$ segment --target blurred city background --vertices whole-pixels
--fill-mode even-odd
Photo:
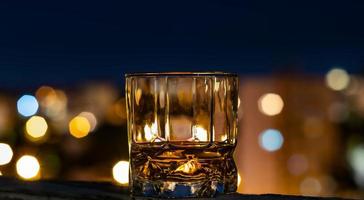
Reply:
[[[358,1],[301,3],[288,1],[276,2],[265,1],[261,2],[223,1],[212,0],[195,2],[145,1],[132,3],[115,1],[101,2],[0,2],[0,175],[14,177],[28,181],[43,179],[96,181],[110,181],[118,185],[125,185],[127,181],[128,150],[124,86],[124,74],[132,72],[189,71],[224,71],[238,73],[240,78],[239,137],[235,155],[240,178],[238,191],[244,193],[275,193],[364,198],[364,27],[360,25],[364,16],[364,4]]]

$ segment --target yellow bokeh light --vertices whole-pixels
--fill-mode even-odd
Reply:
[[[129,180],[129,162],[125,161],[118,161],[114,166],[112,170],[114,180],[123,185],[128,184]]]
[[[32,138],[37,139],[41,138],[42,137],[46,134],[48,127],[46,120],[42,117],[38,116],[32,116],[26,123],[26,134]]]
[[[97,123],[97,120],[94,114],[90,112],[82,112],[78,115],[87,119],[90,125],[90,131],[94,131],[96,127]]]
[[[350,81],[350,77],[348,73],[343,69],[337,68],[332,68],[326,75],[326,82],[327,86],[333,90],[338,91],[343,90],[348,87]]]
[[[82,138],[88,135],[91,129],[91,126],[87,118],[81,116],[77,116],[71,120],[69,124],[69,130],[72,136],[76,137],[77,138]]]
[[[284,106],[284,103],[280,95],[273,93],[267,93],[260,97],[258,101],[258,107],[261,112],[266,115],[271,116],[278,115],[282,110]]]
[[[8,144],[4,143],[0,143],[0,165],[4,165],[9,163],[11,160],[13,156],[13,152],[11,148]]]
[[[22,178],[28,180],[32,180],[36,179],[39,175],[40,169],[40,165],[38,161],[34,156],[28,155],[24,155],[17,161],[16,166],[17,174]]]

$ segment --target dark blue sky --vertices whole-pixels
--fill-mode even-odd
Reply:
[[[16,1],[0,2],[0,88],[30,88],[45,84],[70,86],[90,80],[109,80],[116,83],[121,83],[124,72],[143,71],[151,71],[222,70],[236,72],[243,74],[268,74],[292,71],[316,74],[322,74],[333,66],[341,66],[353,73],[363,73],[364,65],[364,1],[278,1],[209,0],[209,1],[85,1],[26,1],[22,2]]]

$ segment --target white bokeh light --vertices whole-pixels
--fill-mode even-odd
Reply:
[[[354,171],[354,178],[357,184],[363,187],[364,187],[364,144],[363,144],[353,147],[353,149],[349,151],[348,158],[350,164]]]
[[[24,155],[17,161],[16,165],[16,169],[18,174],[21,178],[30,180],[31,179],[35,178],[39,173],[40,169],[40,165],[37,159],[33,156],[28,155]]]
[[[329,88],[336,91],[345,90],[343,89],[347,88],[350,82],[350,77],[348,73],[343,69],[339,68],[332,68],[326,75],[326,83]]]
[[[13,152],[11,148],[8,144],[4,143],[0,143],[0,165],[4,165],[9,163],[11,160],[13,156]]]
[[[125,161],[118,161],[114,166],[112,170],[112,172],[114,180],[121,184],[128,184],[129,180],[129,162]]]
[[[259,98],[258,103],[258,107],[261,112],[266,115],[271,116],[278,115],[282,110],[284,106],[284,104],[283,100],[280,95],[273,93],[266,93]]]

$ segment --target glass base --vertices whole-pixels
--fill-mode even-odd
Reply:
[[[207,197],[213,197],[218,194],[222,194],[236,191],[236,186],[234,185],[227,187],[222,182],[214,181],[183,182],[159,181],[136,181],[132,184],[134,185],[132,193],[133,196],[143,196],[165,198],[184,198]],[[231,191],[225,191],[225,187],[226,188]]]
[[[168,144],[161,146],[139,145],[132,145],[131,152],[131,191],[134,196],[142,196],[166,198],[207,197],[212,197],[218,194],[235,192],[237,188],[237,171],[236,166],[232,157],[234,146],[226,144],[214,143],[212,145],[200,147],[201,146],[179,146]]]

